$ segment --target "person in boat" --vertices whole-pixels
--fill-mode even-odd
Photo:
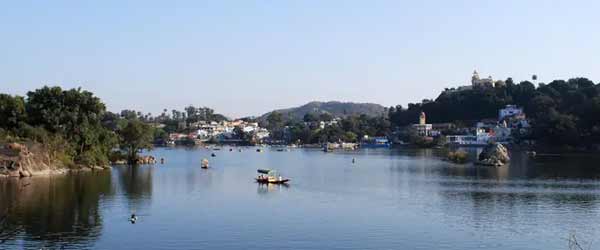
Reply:
[[[132,213],[130,218],[130,222],[133,224],[135,224],[135,223],[137,220],[137,215],[136,217],[135,213]]]

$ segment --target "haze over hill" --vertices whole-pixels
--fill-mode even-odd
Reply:
[[[378,116],[385,113],[385,107],[379,104],[371,103],[357,103],[351,102],[329,101],[327,102],[313,101],[298,107],[276,110],[263,114],[260,118],[261,120],[266,118],[271,112],[278,112],[282,114],[284,118],[294,120],[302,120],[305,114],[310,113],[314,113],[318,114],[323,113],[328,113],[335,117],[345,117],[351,115],[360,115],[365,114],[371,116]]]

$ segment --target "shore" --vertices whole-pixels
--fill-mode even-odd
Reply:
[[[65,174],[70,172],[89,171],[98,171],[110,169],[110,166],[96,166],[74,165],[67,166],[60,161],[51,156],[51,155],[42,145],[31,143],[9,143],[0,148],[0,177],[15,177],[20,178],[24,177],[56,175]]]

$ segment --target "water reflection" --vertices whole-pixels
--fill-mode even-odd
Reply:
[[[26,241],[24,248],[45,248],[73,247],[77,248],[89,246],[99,235],[102,229],[102,219],[99,205],[100,197],[114,195],[114,190],[111,184],[111,172],[98,172],[96,173],[83,173],[71,176],[39,177],[20,179],[11,178],[0,181],[1,188],[0,199],[0,209],[6,216],[0,236],[6,246],[17,244],[17,240],[22,238]]]
[[[135,166],[117,167],[113,169],[117,176],[123,196],[125,196],[129,211],[135,212],[142,209],[150,204],[153,190],[153,177],[154,167],[150,166],[141,166],[133,165]]]
[[[367,249],[479,249],[492,245],[487,249],[554,249],[562,243],[556,239],[575,229],[600,238],[600,225],[588,222],[600,220],[600,170],[593,167],[597,159],[581,158],[575,159],[533,160],[524,155],[513,152],[511,165],[499,168],[455,164],[444,161],[445,151],[436,149],[418,150],[414,149],[370,150],[326,153],[320,151],[299,149],[288,152],[271,152],[257,153],[251,149],[236,153],[224,151],[211,160],[211,169],[200,169],[199,162],[214,151],[178,149],[156,149],[155,156],[168,158],[167,164],[150,166],[116,167],[111,172],[89,173],[40,179],[0,179],[0,212],[7,210],[7,230],[0,234],[6,241],[0,248],[31,248],[50,247],[114,249],[129,243],[133,237],[140,239],[127,247],[139,249],[185,249],[194,248],[215,249],[321,249],[326,248]],[[257,168],[274,167],[294,180],[290,185],[266,185],[252,182]],[[133,211],[144,218],[134,226],[125,221]],[[546,241],[532,246],[532,238]]]
[[[265,194],[280,192],[288,189],[289,188],[289,184],[286,183],[282,184],[273,184],[257,183],[257,194],[262,195],[267,195]]]

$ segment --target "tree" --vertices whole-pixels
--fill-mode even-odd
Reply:
[[[333,116],[331,114],[327,113],[321,113],[319,116],[319,121],[329,121],[333,120]]]
[[[27,120],[28,124],[34,127],[40,127],[53,134],[59,135],[67,140],[74,150],[74,159],[85,164],[107,164],[107,153],[114,145],[114,134],[104,127],[102,125],[101,121],[106,111],[105,105],[89,91],[78,89],[63,90],[59,87],[46,87],[28,92],[25,107],[27,114]]]
[[[281,129],[283,125],[283,118],[281,113],[277,112],[273,112],[269,114],[267,118],[268,125],[268,129],[270,130],[274,130]]]
[[[304,115],[303,120],[305,122],[315,122],[319,120],[319,118],[315,113],[309,112]]]
[[[137,157],[138,152],[144,149],[152,149],[153,129],[148,125],[138,120],[129,120],[127,124],[123,129],[119,131],[120,140],[120,144],[121,148],[127,152],[128,161],[134,164]]]
[[[12,96],[5,94],[0,94],[0,118],[0,128],[7,130],[13,130],[18,128],[20,122],[24,122],[26,118],[25,107],[25,102],[23,98],[19,96]]]
[[[254,136],[252,132],[245,132],[242,127],[238,126],[236,126],[233,131],[234,135],[245,143],[250,144],[255,144],[255,140]]]
[[[356,142],[357,140],[357,135],[355,133],[348,131],[344,133],[343,140],[346,142]]]

